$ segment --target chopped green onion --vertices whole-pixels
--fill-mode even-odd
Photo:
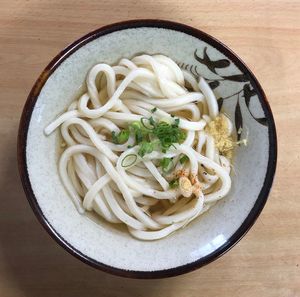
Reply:
[[[130,126],[133,130],[141,129],[142,127],[140,121],[135,121],[131,123]]]
[[[141,121],[135,121],[131,123],[129,127],[130,127],[131,132],[134,134],[135,138],[137,144],[141,143],[144,140],[146,140],[149,133],[149,129],[145,129],[144,124],[143,122],[142,124],[142,119],[146,119],[144,118],[142,118]]]
[[[121,130],[117,135],[115,131],[112,132],[112,141],[116,144],[122,144],[126,142],[127,140],[128,142],[129,136],[129,130],[125,129],[127,130]]]
[[[149,118],[149,122],[154,128],[155,126],[155,122],[152,116]]]
[[[186,133],[181,130],[180,130],[178,138],[178,143],[182,144],[181,143],[186,139]]]
[[[135,134],[135,137],[136,143],[139,143],[143,141],[143,134],[141,130],[137,130]]]
[[[183,164],[189,160],[189,158],[185,155],[179,159],[180,163]]]
[[[118,138],[115,131],[112,131],[112,139],[113,143],[117,144],[118,142]]]
[[[119,133],[118,137],[119,143],[122,144],[126,142],[127,140],[128,142],[129,136],[129,130],[123,130]]]
[[[124,157],[121,163],[122,168],[123,167],[129,167],[133,165],[136,161],[137,159],[137,155],[135,154],[128,154],[128,155]]]
[[[186,136],[185,132],[178,128],[179,120],[180,119],[175,119],[175,120],[174,124],[170,125],[169,123],[163,122],[164,121],[158,123],[155,127],[153,131],[153,134],[160,140],[162,148],[166,150],[169,149],[172,144],[177,143],[181,143],[185,140]]]
[[[173,165],[172,160],[172,158],[170,158],[164,157],[164,158],[160,160],[160,164],[164,173],[169,172]]]
[[[174,124],[172,124],[176,127],[180,126],[179,125],[180,120],[181,119],[177,118],[174,120]]]
[[[144,117],[142,118],[141,119],[141,123],[145,129],[146,128],[148,130],[153,130],[154,128],[155,123],[152,117],[148,118],[150,119]],[[145,121],[149,122],[146,125]]]
[[[170,180],[169,185],[171,189],[175,188],[179,186],[179,179],[175,179],[171,181]]]
[[[180,118],[174,118],[173,124],[165,121],[156,122],[152,116],[148,118],[142,117],[139,121],[135,121],[130,124],[128,129],[123,130],[118,133],[112,132],[112,141],[117,144],[124,143],[129,139],[130,134],[134,137],[135,141],[134,145],[141,144],[140,147],[139,155],[143,156],[148,153],[153,151],[155,147],[155,149],[160,149],[164,154],[172,146],[176,149],[175,143],[181,143],[186,139],[186,134],[183,130],[179,128]],[[153,108],[153,112],[158,109]]]
[[[140,147],[138,153],[139,156],[143,157],[147,154],[151,153],[153,150],[153,144],[149,142],[142,142],[140,145]]]
[[[151,108],[151,113],[153,113],[157,111],[157,108],[155,106],[152,110]]]

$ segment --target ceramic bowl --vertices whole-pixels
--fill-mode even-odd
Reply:
[[[254,223],[266,203],[275,172],[277,151],[276,134],[272,113],[261,86],[252,73],[237,55],[216,39],[197,29],[173,22],[156,20],[138,20],[119,23],[101,28],[79,39],[58,54],[43,71],[30,92],[20,122],[18,144],[19,171],[28,200],[35,214],[48,233],[63,247],[70,253],[89,265],[117,275],[139,278],[161,278],[185,273],[200,267],[218,258],[236,244]],[[207,79],[219,100],[219,106],[233,121],[238,138],[248,138],[248,145],[237,147],[234,159],[232,178],[233,185],[229,194],[206,213],[184,228],[164,239],[151,242],[140,241],[133,238],[127,233],[102,222],[95,222],[85,215],[79,215],[60,180],[57,168],[59,152],[59,132],[46,137],[43,132],[44,127],[67,107],[84,81],[87,72],[95,63],[104,62],[110,64],[116,63],[123,57],[130,58],[139,53],[167,55],[177,62],[179,66],[189,71],[197,77],[201,75]]]

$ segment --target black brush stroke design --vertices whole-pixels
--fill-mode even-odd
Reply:
[[[256,95],[256,94],[255,90],[250,88],[250,84],[245,84],[243,88],[243,94],[244,92],[243,97],[244,95],[246,105],[249,106],[251,97],[255,95]]]
[[[250,88],[250,84],[245,84],[243,88],[243,95],[245,99],[245,103],[247,107],[249,112],[254,119],[259,123],[265,126],[267,126],[267,119],[265,117],[261,118],[257,118],[253,115],[249,106],[250,104],[251,97],[256,95],[256,94],[255,90]]]
[[[243,120],[240,106],[239,99],[240,101],[240,97],[238,94],[237,102],[235,108],[235,124],[237,135],[237,141],[240,141],[243,127]]]
[[[245,74],[237,74],[239,75],[223,76],[221,77],[225,80],[227,80],[237,82],[248,82],[249,80],[247,75]]]
[[[229,81],[239,83],[245,83],[242,88],[238,91],[228,96],[224,97],[218,99],[219,111],[222,108],[224,100],[233,98],[238,94],[238,99],[237,104],[235,110],[235,121],[236,125],[242,125],[243,121],[240,106],[240,94],[244,97],[246,106],[252,118],[260,124],[265,126],[269,126],[266,117],[259,118],[255,117],[252,113],[250,109],[250,104],[251,98],[257,94],[254,89],[251,89],[250,80],[248,74],[235,74],[227,76],[219,74],[216,69],[226,68],[230,66],[231,62],[226,59],[212,60],[209,56],[207,52],[207,47],[203,48],[203,53],[202,57],[198,56],[197,49],[194,52],[194,57],[201,65],[205,65],[217,78],[212,78],[202,77],[208,82],[210,86],[213,90],[219,87],[223,81]],[[197,65],[194,65],[182,63],[178,63],[179,67],[188,71],[194,75],[198,79],[202,76],[198,70]],[[238,135],[238,140],[240,140],[241,135]]]
[[[221,110],[223,105],[224,100],[221,96],[220,99],[219,97],[217,101],[218,105],[218,109],[220,113]]]
[[[213,90],[219,86],[220,84],[220,82],[218,81],[213,81],[208,83],[211,89]]]
[[[230,61],[226,59],[214,60],[216,61],[211,60],[207,53],[207,47],[205,47],[203,53],[203,58],[199,57],[197,54],[197,49],[195,50],[194,55],[195,59],[202,64],[206,65],[210,71],[211,71],[216,74],[217,74],[216,69],[219,68],[225,68],[229,66],[230,65]]]

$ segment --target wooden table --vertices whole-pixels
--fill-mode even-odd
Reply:
[[[249,1],[188,0],[184,1],[160,0],[101,0],[92,1],[72,0],[30,0],[24,1],[0,0],[0,161],[0,187],[1,191],[0,214],[0,297],[94,296],[109,297],[115,296],[164,297],[228,296],[232,297],[267,296],[289,297],[300,296],[300,202],[299,191],[300,169],[300,24],[300,1],[269,0]],[[82,263],[68,254],[51,239],[37,221],[27,202],[21,186],[17,170],[16,151],[16,141],[19,118],[28,93],[36,78],[51,58],[62,48],[85,33],[112,22],[135,18],[157,18],[174,20],[202,29],[218,38],[240,55],[257,76],[266,92],[276,120],[279,144],[279,153],[276,179],[268,202],[256,224],[241,242],[223,257],[198,271],[174,278],[159,280],[137,280],[120,278],[100,272]]]

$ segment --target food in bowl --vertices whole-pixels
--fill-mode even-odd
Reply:
[[[76,41],[58,54],[39,76],[28,97],[19,126],[18,147],[19,170],[25,192],[32,209],[45,229],[62,247],[85,263],[102,270],[122,276],[140,278],[158,278],[177,275],[196,269],[215,260],[235,245],[246,233],[254,223],[266,202],[273,180],[276,164],[276,132],[271,110],[259,82],[239,57],[220,42],[205,33],[182,24],[158,20],[136,20],[106,26],[88,34]],[[113,224],[106,221],[94,211],[86,211],[85,215],[80,215],[76,208],[59,175],[58,166],[61,155],[67,148],[58,129],[46,137],[44,129],[56,119],[71,103],[87,90],[78,89],[85,80],[87,74],[94,65],[104,62],[109,65],[117,65],[125,57],[130,59],[142,53],[153,56],[160,54],[170,58],[184,71],[188,71],[196,78],[197,83],[202,76],[213,91],[218,103],[219,110],[233,123],[232,137],[234,141],[248,140],[247,146],[234,145],[233,157],[225,156],[230,159],[232,184],[229,193],[198,218],[190,222],[186,228],[181,228],[160,240],[138,240],[129,233],[125,224]],[[113,137],[109,130],[102,134],[107,138],[103,141],[118,142],[127,137],[127,133],[116,132]],[[175,119],[191,119],[192,115],[191,111],[177,114],[169,124],[176,124]],[[142,120],[146,127],[151,116],[157,125],[162,119],[154,118],[151,110],[145,109],[150,113]],[[86,136],[79,125],[71,124],[69,132],[72,137],[71,127],[75,127],[82,135]],[[209,129],[208,125],[203,129],[215,135],[213,123]],[[135,170],[143,164],[139,163],[129,170]],[[192,88],[187,84],[187,91],[193,92]],[[118,124],[121,131],[128,128]],[[189,161],[184,158],[184,166]],[[163,161],[164,166],[171,162]],[[132,173],[125,168],[127,175]],[[94,109],[90,102],[88,108]],[[84,197],[80,195],[81,203]]]
[[[109,223],[126,225],[130,234],[137,239],[146,240],[154,240],[163,238],[185,226],[205,212],[228,193],[231,187],[230,171],[233,147],[237,144],[232,137],[233,125],[230,119],[223,113],[219,111],[218,103],[213,91],[203,77],[196,79],[190,72],[183,70],[169,57],[162,55],[149,55],[143,54],[130,59],[122,58],[115,67],[102,63],[94,65],[88,73],[86,79],[86,91],[73,101],[65,112],[45,128],[45,134],[49,135],[59,127],[63,138],[62,145],[64,149],[59,160],[59,173],[64,186],[79,212],[94,211]]]

